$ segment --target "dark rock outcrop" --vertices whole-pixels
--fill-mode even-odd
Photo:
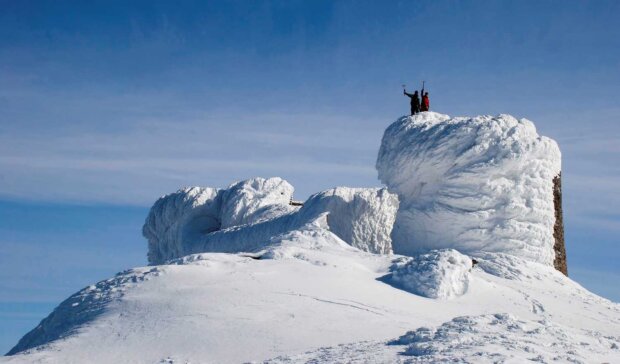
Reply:
[[[553,194],[555,214],[555,222],[553,234],[555,242],[554,247],[555,256],[554,263],[555,268],[564,274],[568,276],[565,244],[563,222],[562,200],[561,179],[561,172],[553,180]]]

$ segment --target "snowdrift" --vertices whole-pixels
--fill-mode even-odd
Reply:
[[[538,135],[533,123],[525,119],[518,120],[508,115],[452,118],[438,113],[429,112],[410,117],[403,117],[388,127],[383,137],[376,164],[380,180],[387,185],[390,191],[399,194],[400,206],[392,234],[394,253],[414,255],[437,249],[453,248],[465,254],[476,256],[483,252],[500,252],[551,265],[554,259],[554,221],[553,180],[560,172],[560,150],[553,140]]]

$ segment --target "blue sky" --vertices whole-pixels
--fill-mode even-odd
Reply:
[[[140,227],[152,201],[187,184],[223,187],[236,180],[256,176],[282,176],[295,185],[297,199],[336,185],[379,186],[374,164],[382,132],[396,118],[408,112],[408,101],[401,93],[401,84],[413,86],[426,79],[433,109],[453,116],[507,113],[533,120],[541,134],[555,138],[562,148],[565,220],[570,275],[591,290],[620,302],[619,188],[620,184],[620,104],[620,4],[616,1],[402,1],[277,1],[132,1],[0,1],[0,319],[0,349],[5,351],[63,299],[84,286],[127,268],[145,263],[146,243],[140,235]]]

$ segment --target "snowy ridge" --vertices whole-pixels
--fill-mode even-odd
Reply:
[[[539,136],[533,123],[525,119],[518,120],[509,115],[452,118],[438,113],[428,112],[410,117],[403,117],[388,127],[384,134],[377,161],[380,180],[388,186],[389,190],[399,195],[400,207],[392,235],[394,251],[401,254],[414,255],[434,249],[452,248],[473,256],[485,252],[500,252],[551,265],[554,259],[553,244],[553,226],[555,221],[553,199],[553,180],[560,172],[560,150],[552,139]]]

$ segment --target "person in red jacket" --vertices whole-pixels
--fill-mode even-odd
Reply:
[[[429,95],[428,92],[424,92],[422,89],[423,98],[422,96],[421,109],[421,111],[429,111],[430,107]]]

